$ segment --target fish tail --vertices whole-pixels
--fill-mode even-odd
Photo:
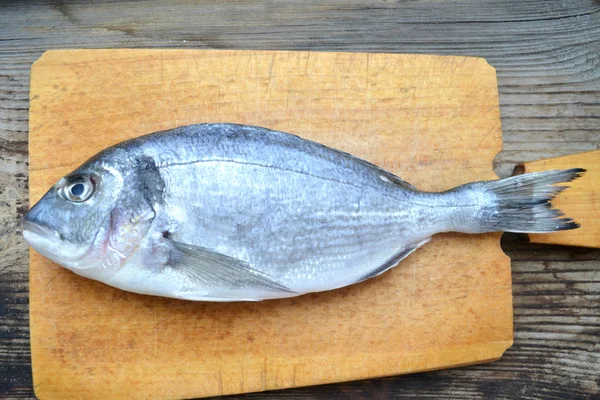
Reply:
[[[586,170],[578,168],[564,170],[553,170],[524,174],[494,181],[476,182],[462,186],[445,193],[452,193],[455,199],[459,198],[463,199],[457,215],[453,217],[454,225],[450,230],[469,233],[495,232],[499,231],[529,233],[542,233],[574,229],[581,226],[572,219],[565,216],[561,210],[552,207],[551,200],[558,194],[569,187],[555,184],[569,182],[581,176]],[[474,208],[467,205],[478,204]]]

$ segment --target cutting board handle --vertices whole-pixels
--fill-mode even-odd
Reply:
[[[587,152],[519,164],[514,167],[513,176],[533,172],[556,169],[584,168],[587,172],[580,178],[568,184],[570,188],[559,194],[553,201],[554,206],[564,211],[566,215],[572,218],[582,226],[578,229],[547,234],[529,234],[530,242],[596,248],[600,248],[600,151]]]

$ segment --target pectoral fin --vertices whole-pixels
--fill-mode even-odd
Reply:
[[[173,269],[183,274],[195,282],[217,288],[237,289],[250,288],[279,292],[283,291],[293,293],[290,289],[276,282],[264,272],[254,269],[245,261],[199,246],[168,240],[172,243],[173,252],[168,264]]]

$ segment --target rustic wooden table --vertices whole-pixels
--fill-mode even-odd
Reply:
[[[313,50],[448,54],[484,57],[497,68],[505,149],[496,158],[495,169],[500,176],[508,176],[517,162],[600,149],[600,2],[591,0],[555,1],[542,0],[368,1],[243,1],[223,2],[157,1],[114,2],[60,1],[0,2],[0,397],[33,398],[28,335],[28,251],[21,235],[20,218],[28,207],[27,174],[28,101],[30,65],[46,50],[60,48],[109,48],[124,47]],[[365,398],[600,398],[600,250],[532,245],[521,235],[504,235],[503,247],[512,260],[515,325],[515,345],[496,363],[421,374],[234,397],[239,398],[292,398],[296,399]]]

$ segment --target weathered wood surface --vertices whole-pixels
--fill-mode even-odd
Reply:
[[[182,1],[147,1],[97,4],[90,2],[0,2],[0,294],[0,397],[32,397],[28,335],[27,248],[22,239],[18,219],[27,207],[27,152],[29,73],[31,65],[46,49],[128,47],[262,49],[355,51],[468,55],[484,57],[497,68],[505,149],[496,159],[496,170],[502,177],[510,174],[515,163],[600,149],[600,2],[591,0],[571,1],[457,0],[449,3],[427,0],[406,2],[358,1],[305,2],[301,7],[293,2],[192,2]],[[600,391],[600,251],[532,244],[515,235],[506,235],[503,246],[512,259],[515,324],[515,344],[501,359],[493,364],[406,376],[244,396],[238,398],[422,398],[427,396],[446,398],[594,398]]]

